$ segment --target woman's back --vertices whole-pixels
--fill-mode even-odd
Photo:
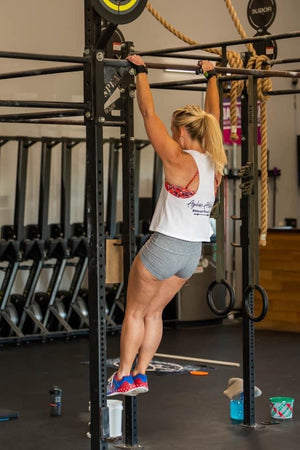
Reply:
[[[162,186],[161,192],[150,226],[150,230],[180,239],[190,241],[209,241],[212,234],[210,222],[210,214],[215,200],[214,189],[214,180],[215,176],[214,165],[209,156],[205,153],[201,153],[194,150],[187,150],[186,153],[193,159],[198,170],[199,175],[197,183],[198,185],[193,195],[181,196],[168,189],[166,184]]]

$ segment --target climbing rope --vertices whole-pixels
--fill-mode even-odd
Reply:
[[[260,101],[261,109],[261,214],[260,237],[259,243],[261,246],[265,246],[268,226],[268,153],[267,130],[267,118],[266,103],[269,97],[264,96],[264,92],[270,92],[272,89],[272,82],[270,78],[259,78],[257,82],[257,86],[258,100]],[[248,43],[247,47],[252,56],[248,61],[247,68],[254,68],[261,71],[262,66],[269,58],[265,55],[257,55],[252,43]],[[231,0],[224,0],[235,26],[242,39],[247,38],[247,35],[240,21],[232,4]],[[270,69],[270,65],[266,65],[266,69]]]
[[[231,0],[224,0],[227,8],[230,14],[236,28],[242,39],[246,39],[248,37],[241,23],[233,6]],[[247,43],[246,45],[248,49],[248,51],[252,54],[256,54],[255,50],[252,43]]]
[[[231,132],[230,139],[233,141],[238,140],[237,129],[237,123],[238,119],[237,112],[237,98],[241,93],[245,84],[240,80],[231,82],[230,99],[230,110],[231,128]],[[185,42],[190,45],[198,45],[200,43],[190,38],[171,25],[165,18],[161,16],[155,8],[148,1],[146,6],[148,10],[153,16],[157,20],[169,31],[181,40]],[[226,55],[227,59],[231,67],[240,68],[244,67],[243,61],[239,53],[231,50],[227,50]],[[206,48],[205,51],[216,54],[222,57],[222,50],[219,48]]]
[[[264,95],[264,92],[268,92],[272,90],[272,83],[270,78],[260,78],[257,83],[258,98],[261,103],[261,212],[260,245],[265,246],[268,226],[268,181],[267,158],[267,121],[266,102],[269,98]],[[230,98],[231,138],[232,142],[238,139],[237,130],[237,99],[242,93],[244,86],[243,80],[240,80],[231,82]],[[148,10],[153,16],[157,20],[170,32],[183,41],[190,45],[198,45],[200,43],[188,37],[174,27],[162,17],[148,1],[146,6]],[[247,68],[254,68],[260,70],[264,62],[269,61],[265,55],[257,55],[252,43],[246,44],[249,53],[252,55],[247,64]],[[235,26],[242,39],[247,38],[247,35],[240,21],[232,4],[231,0],[224,0],[227,8],[231,16]],[[239,68],[243,68],[244,64],[240,54],[231,50],[227,50],[226,55],[230,67]],[[222,56],[222,51],[218,48],[208,48],[204,50]],[[270,66],[266,65],[267,70]]]

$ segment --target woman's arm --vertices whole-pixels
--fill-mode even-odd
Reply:
[[[180,147],[170,136],[164,124],[156,113],[153,98],[146,73],[137,73],[136,80],[136,89],[138,105],[143,118],[146,131],[150,141],[156,151],[164,163],[176,164],[177,157],[180,153]],[[134,65],[138,66],[145,65],[140,56],[136,55],[133,55],[126,58]]]
[[[205,112],[212,114],[216,118],[219,123],[220,121],[220,102],[216,76],[211,76],[208,80],[207,84],[207,88],[205,102]],[[199,61],[199,65],[202,69],[203,73],[213,71],[214,67],[212,63],[208,61]],[[217,195],[218,187],[220,186],[222,179],[222,174],[216,170],[214,184],[215,192],[215,196]]]
[[[216,76],[212,76],[212,77],[208,79],[207,86],[206,96],[205,101],[205,111],[215,116],[219,123],[220,117],[220,112],[219,93],[217,83]],[[202,69],[203,73],[208,72],[214,70],[214,66],[211,62],[207,61],[201,61],[198,63]]]

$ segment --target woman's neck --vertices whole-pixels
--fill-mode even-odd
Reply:
[[[200,153],[205,153],[205,151],[200,144],[196,144],[198,145],[191,145],[182,149],[182,151],[187,150],[191,150],[198,151]]]

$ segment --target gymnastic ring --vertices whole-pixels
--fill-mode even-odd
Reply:
[[[208,305],[212,312],[213,312],[217,315],[221,316],[225,316],[233,309],[235,300],[235,292],[231,284],[226,281],[227,280],[221,279],[221,281],[216,281],[218,280],[213,281],[208,287],[207,292],[207,301]],[[217,308],[214,303],[212,294],[214,287],[218,285],[220,284],[224,285],[226,289],[229,293],[230,300],[228,306],[224,309],[222,310]]]
[[[268,310],[268,297],[266,291],[259,285],[256,285],[252,286],[248,286],[244,293],[244,309],[246,313],[246,314],[251,321],[256,322],[262,321],[266,315]],[[257,290],[260,294],[262,298],[262,310],[260,314],[256,316],[250,311],[249,302],[249,295],[254,291],[252,290]]]

